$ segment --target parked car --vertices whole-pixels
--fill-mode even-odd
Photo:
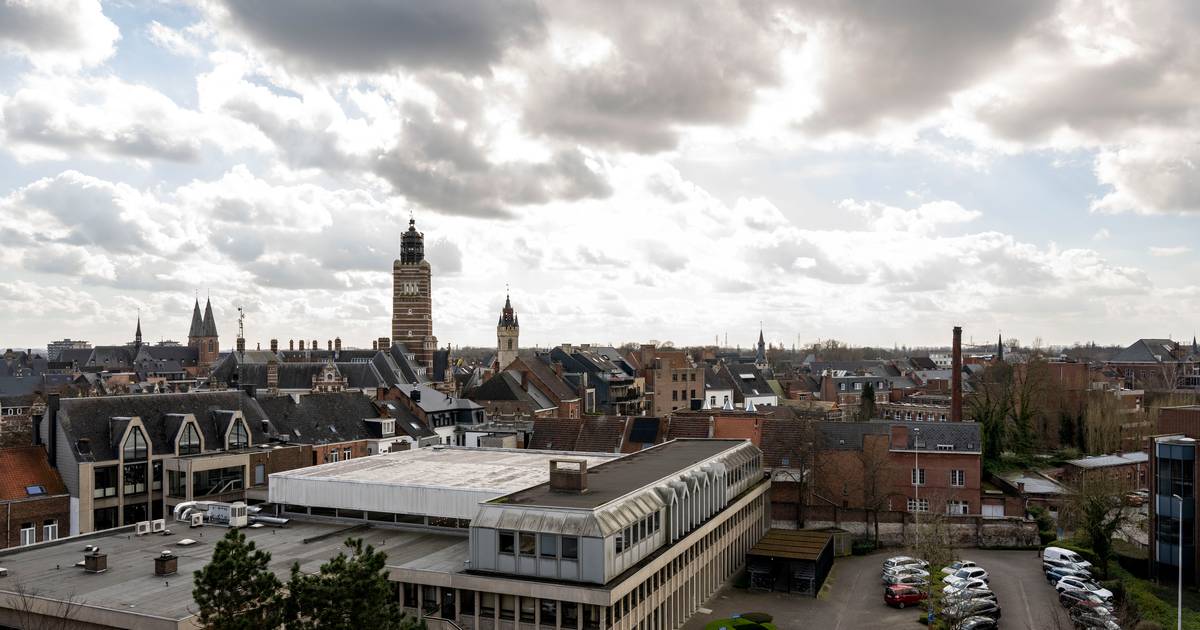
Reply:
[[[1051,568],[1064,568],[1084,572],[1091,573],[1090,568],[1075,563],[1064,559],[1043,559],[1043,571],[1049,570]]]
[[[944,595],[942,602],[948,605],[957,602],[973,599],[988,599],[997,600],[995,593],[985,586],[984,588],[979,588],[967,589],[950,594]]]
[[[1089,591],[1069,589],[1062,591],[1059,595],[1059,602],[1066,608],[1070,609],[1075,607],[1092,608],[1102,608],[1109,610],[1110,603],[1105,599]]]
[[[1001,609],[996,599],[970,599],[943,606],[941,614],[944,618],[955,620],[967,617],[984,616],[998,619],[1001,615]]]
[[[1046,579],[1052,584],[1056,583],[1064,577],[1071,577],[1084,580],[1091,580],[1091,573],[1084,570],[1064,567],[1050,567],[1046,572]]]
[[[953,595],[961,591],[972,589],[988,588],[988,584],[982,580],[976,579],[969,580],[965,580],[947,586],[942,589],[943,595]]]
[[[902,609],[910,605],[916,604],[929,598],[926,590],[910,585],[897,584],[888,586],[884,592],[884,600],[886,604],[897,607]]]
[[[1044,562],[1048,560],[1065,560],[1081,567],[1088,568],[1092,567],[1091,563],[1085,560],[1075,552],[1066,549],[1055,547],[1046,547],[1041,554]]]
[[[884,585],[909,585],[927,587],[929,584],[928,575],[888,575],[883,578]]]
[[[928,579],[930,573],[915,566],[902,566],[886,570],[881,574],[881,578],[886,584],[889,577],[898,577],[910,575],[916,575]]]
[[[952,563],[942,569],[942,573],[949,575],[953,575],[959,570],[965,568],[972,568],[977,566],[975,562],[968,560],[960,560]]]
[[[1072,609],[1070,615],[1073,625],[1079,630],[1121,630],[1120,625],[1111,614],[1103,614],[1096,611],[1081,609]]]
[[[928,569],[928,562],[920,559],[907,556],[896,556],[888,559],[884,561],[883,566],[884,570],[898,566],[915,565],[923,569]]]
[[[960,630],[997,630],[999,627],[997,620],[989,617],[978,616],[980,617],[972,617],[965,619],[956,626]]]
[[[1065,577],[1056,583],[1055,588],[1060,593],[1068,589],[1081,590],[1087,591],[1097,595],[1106,600],[1110,600],[1114,596],[1112,592],[1089,580],[1081,580],[1077,578]]]
[[[960,580],[980,579],[985,582],[989,582],[989,576],[986,570],[980,567],[973,567],[971,568],[965,568],[961,569],[953,575],[945,576],[942,581],[948,584],[954,583]]]

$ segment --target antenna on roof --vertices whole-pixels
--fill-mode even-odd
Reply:
[[[238,339],[244,339],[244,319],[245,313],[242,307],[238,305],[237,310],[239,314],[238,319]]]

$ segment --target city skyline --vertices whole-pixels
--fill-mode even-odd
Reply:
[[[702,12],[658,7],[603,12],[582,4],[481,3],[474,10],[368,3],[335,13],[319,2],[296,3],[285,13],[218,1],[143,6],[64,0],[0,6],[0,22],[25,26],[0,32],[0,294],[0,346],[37,347],[66,336],[106,344],[128,340],[139,310],[146,338],[184,341],[193,298],[211,296],[227,350],[244,307],[248,341],[339,338],[358,347],[389,333],[391,267],[410,215],[425,234],[439,344],[490,346],[507,284],[522,322],[521,345],[668,340],[680,345],[752,345],[761,320],[768,342],[835,338],[858,346],[945,346],[952,324],[981,343],[1001,332],[1024,342],[1125,344],[1142,336],[1191,341],[1200,304],[1197,181],[1197,9],[1179,2],[1128,20],[1131,5],[1027,2],[996,9],[955,3],[939,6],[709,3]],[[305,30],[313,22],[327,26],[319,39]]]

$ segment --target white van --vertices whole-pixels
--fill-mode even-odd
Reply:
[[[1046,547],[1042,553],[1043,561],[1048,560],[1060,560],[1070,562],[1080,567],[1087,568],[1092,566],[1091,563],[1085,560],[1076,553],[1066,549],[1054,547]]]

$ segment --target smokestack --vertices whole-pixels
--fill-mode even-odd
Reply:
[[[57,434],[58,414],[60,407],[60,393],[51,393],[48,395],[47,408],[45,414],[48,418],[48,429],[47,433],[49,457],[49,462],[52,468],[57,469]]]
[[[962,330],[960,326],[954,326],[953,331],[952,364],[952,396],[951,421],[958,422],[962,422],[962,357],[961,342]]]

